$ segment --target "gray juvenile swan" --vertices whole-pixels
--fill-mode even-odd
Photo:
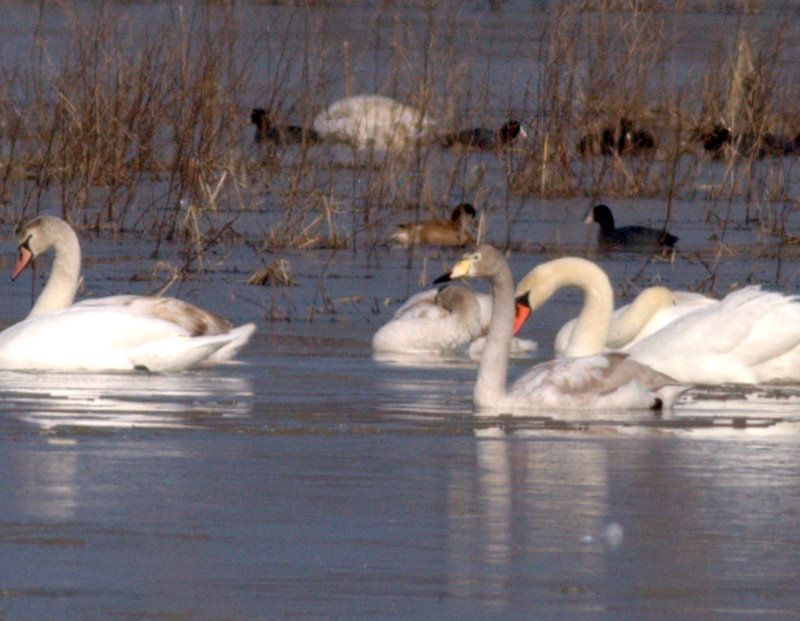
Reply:
[[[601,330],[592,342],[587,342],[576,348],[574,357],[549,361],[534,366],[506,389],[509,348],[514,327],[514,298],[512,277],[508,264],[500,253],[489,245],[482,245],[474,252],[466,254],[441,281],[462,278],[486,278],[491,284],[493,302],[492,317],[487,338],[487,344],[479,365],[473,396],[477,409],[516,413],[520,410],[561,409],[657,409],[670,406],[675,397],[684,390],[671,378],[633,361],[623,354],[598,354],[607,336]],[[540,285],[551,293],[560,285],[548,274],[537,269],[530,273],[518,288],[517,292],[538,291]],[[593,355],[583,355],[577,352],[582,348]],[[535,308],[538,300],[534,297],[530,305]],[[592,306],[605,302],[592,299]]]

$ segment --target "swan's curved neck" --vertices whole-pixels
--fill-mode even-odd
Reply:
[[[479,364],[477,379],[474,388],[474,403],[478,408],[497,406],[506,398],[506,382],[510,344],[513,334],[514,313],[513,288],[513,281],[510,268],[503,263],[497,273],[490,279],[492,294],[492,314],[487,335],[487,342]]]
[[[671,291],[663,287],[652,287],[642,292],[637,297],[619,317],[611,321],[607,342],[608,348],[617,349],[625,346],[639,334],[656,313],[674,304],[675,298]]]
[[[45,286],[28,316],[32,317],[56,310],[67,308],[73,303],[80,280],[81,256],[79,241],[73,230],[66,225],[59,236],[53,241],[54,257],[51,273]]]
[[[558,288],[566,286],[577,286],[584,292],[584,303],[575,325],[572,335],[565,351],[565,357],[576,357],[592,355],[602,352],[605,348],[613,309],[613,291],[609,280],[605,273],[597,266],[588,261],[578,269],[572,269],[562,272]]]

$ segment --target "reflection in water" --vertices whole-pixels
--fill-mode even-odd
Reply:
[[[455,462],[448,472],[448,592],[461,601],[480,601],[489,614],[513,614],[520,602],[569,597],[589,604],[597,611],[627,610],[633,617],[658,610],[665,598],[691,598],[699,616],[714,610],[720,587],[759,600],[772,589],[767,578],[751,576],[741,561],[754,543],[766,553],[780,547],[781,532],[794,522],[789,518],[775,519],[784,503],[796,497],[797,486],[786,487],[798,473],[798,465],[787,457],[794,454],[795,423],[785,441],[763,438],[759,429],[725,427],[724,442],[687,440],[683,432],[674,435],[665,428],[642,430],[637,442],[610,429],[593,428],[567,439],[520,428],[511,432],[506,425],[476,430],[474,469]],[[736,537],[722,536],[733,526]],[[736,443],[729,442],[732,433],[738,434]]]
[[[168,375],[146,374],[47,374],[0,371],[0,394],[5,410],[10,412],[18,419],[47,430],[59,427],[98,428],[187,428],[202,427],[215,422],[215,418],[240,418],[249,414],[253,395],[249,380],[238,376],[220,375],[217,370]]]
[[[82,495],[87,493],[86,483],[80,479],[88,473],[96,473],[92,454],[86,450],[82,437],[88,429],[101,430],[134,428],[141,429],[194,429],[214,426],[232,418],[238,420],[250,414],[252,391],[249,380],[239,377],[220,375],[225,366],[213,371],[202,371],[173,375],[129,374],[55,374],[0,372],[0,392],[4,413],[1,425],[9,425],[11,419],[32,425],[48,433],[46,442],[26,451],[16,452],[10,467],[14,486],[8,491],[14,496],[14,503],[24,514],[48,521],[73,519],[80,508]]]
[[[565,461],[558,451],[542,450],[540,445],[519,438],[498,427],[476,430],[476,469],[471,472],[462,465],[451,470],[449,478],[448,506],[449,522],[449,589],[454,598],[483,601],[493,612],[505,611],[512,601],[519,598],[517,576],[519,562],[541,564],[548,583],[557,583],[561,578],[556,557],[565,555],[567,567],[579,555],[582,571],[595,571],[603,565],[597,558],[586,557],[580,548],[587,547],[586,540],[594,542],[590,547],[602,547],[603,520],[607,512],[607,473],[605,449],[602,444],[587,444]]]
[[[74,518],[78,503],[78,454],[70,448],[53,447],[46,449],[21,453],[16,458],[13,464],[12,477],[14,481],[13,493],[20,511],[27,515],[50,521],[67,520]]]

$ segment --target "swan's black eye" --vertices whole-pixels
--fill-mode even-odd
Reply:
[[[29,244],[30,241],[32,237],[32,235],[28,235],[28,236],[24,241],[19,244],[19,247],[24,248],[29,251],[31,251]]]
[[[479,261],[481,257],[481,254],[479,253],[475,253],[472,258],[473,261]]]

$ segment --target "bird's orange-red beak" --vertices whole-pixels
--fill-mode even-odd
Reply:
[[[517,302],[513,332],[516,335],[527,320],[531,313],[531,309],[529,305],[523,303]]]
[[[12,281],[16,279],[32,260],[33,256],[32,252],[24,246],[20,246],[18,252],[18,257],[12,273]]]

